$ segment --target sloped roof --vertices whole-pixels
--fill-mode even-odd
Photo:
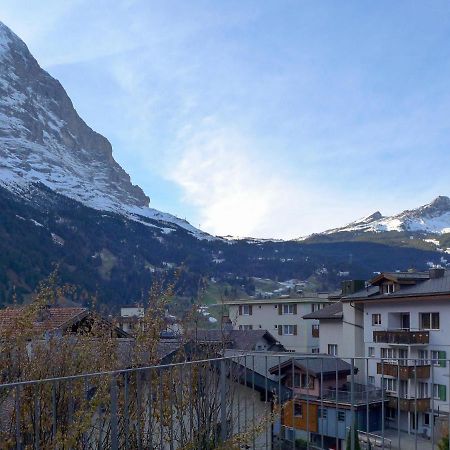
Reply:
[[[46,307],[39,311],[34,319],[32,324],[33,332],[38,333],[61,331],[66,331],[73,325],[78,323],[87,317],[92,314],[87,308],[77,307],[53,306],[55,307]],[[0,310],[0,334],[12,329],[20,323],[24,318],[24,308],[6,308]],[[132,337],[118,327],[114,327],[119,335],[123,337]],[[102,318],[103,322],[110,324],[109,322]]]
[[[88,311],[86,308],[78,307],[49,307],[44,309],[40,315],[41,320],[35,320],[33,323],[33,329],[36,331],[49,331],[62,330],[75,323],[88,315]],[[24,308],[8,308],[0,310],[0,330],[13,327],[23,318]]]
[[[450,294],[450,271],[446,270],[442,277],[436,278],[427,278],[412,285],[403,286],[396,292],[388,294],[381,293],[379,286],[372,286],[345,297],[342,299],[343,301],[362,300],[393,299],[398,299],[406,297],[425,296],[433,296],[441,294]]]
[[[277,340],[271,333],[266,330],[226,330],[214,329],[210,330],[204,329],[199,329],[193,333],[192,338],[199,341],[215,343],[219,343],[223,342],[228,345],[232,345],[232,348],[239,350],[246,350],[248,351],[255,350],[256,345],[261,339],[265,339],[268,343],[273,345],[277,344]]]
[[[299,357],[291,358],[281,363],[275,365],[269,369],[271,374],[277,374],[279,371],[284,372],[287,370],[291,370],[293,366],[307,372],[313,376],[332,374],[338,372],[351,374],[351,365],[342,359],[323,354],[323,355],[318,354],[313,357],[309,354],[305,355],[305,357]],[[357,370],[355,367],[355,374]]]
[[[341,320],[343,317],[343,306],[341,302],[337,302],[314,312],[304,315],[302,319],[326,319]]]

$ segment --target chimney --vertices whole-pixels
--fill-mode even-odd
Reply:
[[[429,271],[429,275],[430,279],[435,279],[444,277],[445,273],[445,269],[440,267],[434,267],[436,268],[431,268]]]
[[[342,292],[342,296],[345,296],[353,294],[356,292],[365,288],[365,281],[363,280],[346,280],[341,283]]]

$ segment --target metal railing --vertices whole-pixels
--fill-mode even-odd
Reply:
[[[194,449],[199,450],[244,448],[259,449],[338,449],[371,446],[376,448],[415,450],[441,449],[449,427],[450,360],[439,366],[431,366],[429,379],[418,379],[417,360],[408,360],[408,366],[413,368],[413,375],[405,380],[400,371],[387,373],[383,368],[391,363],[384,359],[356,357],[342,359],[330,356],[312,354],[249,352],[228,354],[226,350],[224,356],[169,364],[27,381],[17,381],[0,385],[0,448],[31,449]],[[406,380],[406,398],[397,399],[395,392],[404,388]],[[302,379],[312,381],[302,385]]]

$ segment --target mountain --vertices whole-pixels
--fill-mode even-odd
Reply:
[[[343,227],[339,228],[331,229],[319,234],[330,235],[345,232],[366,232],[379,233],[393,231],[432,234],[441,234],[450,233],[450,198],[445,196],[439,196],[430,203],[412,210],[406,210],[396,215],[385,217],[378,211],[371,215],[353,222]]]
[[[114,159],[111,146],[107,139],[94,131],[79,117],[62,85],[42,69],[21,40],[4,25],[0,25],[0,306],[14,301],[26,301],[37,285],[58,265],[61,281],[75,286],[71,299],[84,305],[89,296],[95,295],[97,306],[107,312],[116,311],[119,306],[141,300],[144,293],[157,277],[176,283],[177,301],[184,307],[205,290],[205,284],[214,285],[220,294],[220,286],[252,293],[255,278],[278,280],[306,280],[306,285],[312,289],[331,289],[337,287],[343,276],[354,278],[369,278],[373,271],[404,269],[442,263],[442,252],[422,238],[393,238],[390,233],[364,233],[356,239],[351,233],[326,234],[301,241],[217,238],[195,228],[187,222],[149,207],[149,199],[141,188],[132,184],[129,176]],[[425,216],[436,225],[446,215],[448,199],[440,200],[407,215],[418,224]],[[364,229],[387,220],[377,213],[352,225]],[[439,235],[444,246],[446,235]],[[432,241],[438,238],[430,234]]]
[[[96,209],[116,212],[134,220],[146,222],[150,219],[158,220],[168,232],[173,229],[169,224],[174,224],[187,230],[199,238],[213,239],[209,235],[195,228],[185,221],[148,207],[150,200],[139,187],[132,184],[129,176],[113,158],[111,144],[107,139],[94,131],[79,117],[70,99],[61,84],[41,68],[22,40],[0,21],[0,184],[11,190],[25,195],[31,183],[40,183],[54,191]]]

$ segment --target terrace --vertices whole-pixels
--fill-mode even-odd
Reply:
[[[434,405],[427,399],[400,399],[400,405],[382,389],[355,382],[356,371],[352,371],[347,383],[336,389],[324,389],[316,396],[296,395],[284,382],[286,378],[270,372],[269,368],[284,365],[293,358],[303,361],[306,366],[314,366],[311,361],[319,359],[321,365],[337,359],[326,355],[298,355],[290,353],[234,352],[233,354],[195,361],[186,360],[168,364],[37,380],[11,382],[0,385],[0,441],[8,444],[4,448],[29,449],[55,448],[92,449],[180,449],[185,448],[208,449],[248,448],[255,449],[297,449],[301,438],[309,449],[344,448],[346,431],[352,424],[356,424],[363,449],[365,432],[371,441],[385,443],[385,448],[419,449],[429,447],[421,443],[433,442],[436,447],[442,436],[432,422],[428,440],[420,430],[398,431],[392,427],[402,428],[399,417],[394,421],[386,415],[389,407],[411,412],[429,411]],[[327,419],[323,411],[335,411],[336,415]],[[349,358],[350,366],[355,367],[359,358]],[[381,415],[382,421],[373,419],[376,411]],[[346,410],[345,422],[337,415]],[[291,428],[282,422],[290,416]],[[441,418],[443,410],[434,412]],[[355,447],[354,436],[349,448]],[[399,439],[404,443],[397,447]]]

